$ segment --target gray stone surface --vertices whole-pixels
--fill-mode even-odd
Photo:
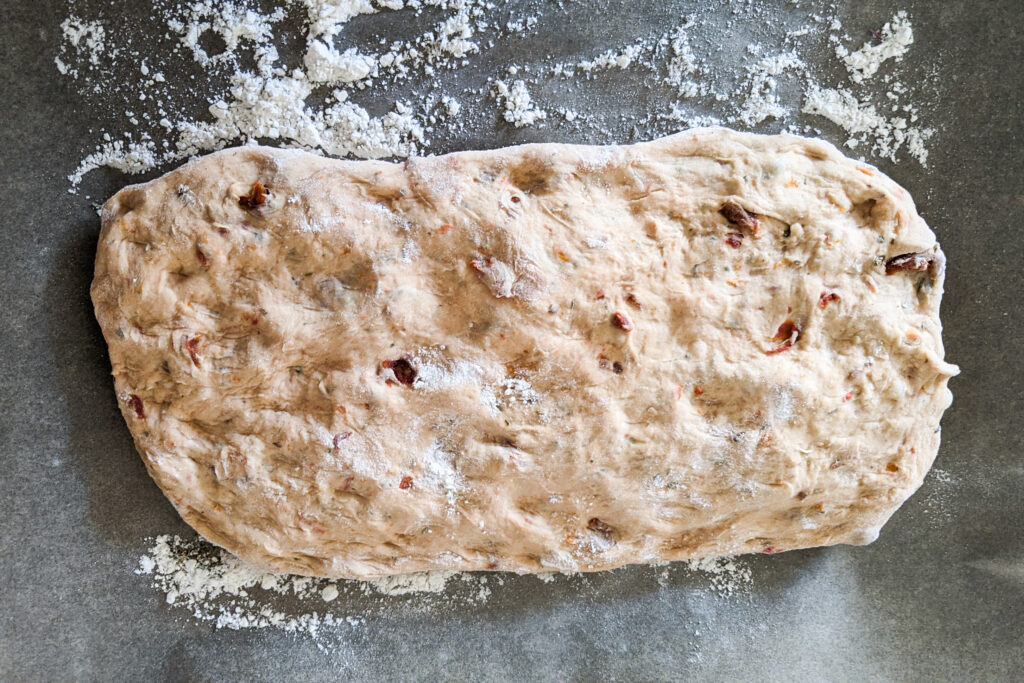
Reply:
[[[707,579],[676,571],[662,587],[651,568],[626,569],[582,580],[547,583],[510,576],[483,605],[424,609],[417,600],[351,601],[337,609],[365,609],[366,621],[322,652],[311,640],[274,631],[218,632],[172,607],[131,570],[153,534],[188,531],[145,473],[116,407],[105,349],[87,297],[99,220],[88,200],[67,193],[66,176],[95,142],[97,126],[128,127],[122,116],[77,93],[53,69],[60,22],[69,9],[61,2],[3,0],[0,27],[0,176],[5,180],[0,237],[0,569],[0,678],[7,680],[68,679],[200,680],[459,679],[985,680],[1024,678],[1024,470],[1021,416],[1024,406],[1022,272],[1024,247],[1021,132],[1021,1],[865,1],[841,10],[846,29],[876,27],[901,7],[911,12],[918,41],[907,59],[906,73],[931,73],[935,96],[925,105],[928,123],[938,127],[927,170],[912,162],[878,165],[911,191],[950,257],[943,317],[948,356],[964,370],[952,383],[955,401],[944,421],[943,446],[936,463],[948,476],[930,478],[869,547],[812,550],[750,559],[754,582],[737,596],[723,599],[707,589]],[[584,51],[666,26],[688,3],[599,2],[591,12],[569,3],[566,10],[550,11],[537,35],[517,43],[518,55],[498,45],[480,65],[456,76],[477,85],[507,64]],[[473,104],[478,123],[459,136],[435,135],[434,152],[532,140],[623,142],[667,132],[669,127],[636,130],[628,120],[610,122],[606,133],[574,134],[552,129],[512,129],[487,119],[494,103]],[[624,73],[605,79],[586,106],[639,111],[668,102],[662,88]],[[145,3],[78,1],[77,11],[102,7],[109,20],[150,11]],[[112,172],[90,176],[84,189],[102,199],[129,179]],[[372,17],[362,31],[401,31],[400,18]],[[742,50],[744,37],[724,33],[722,42]],[[841,143],[841,132],[823,125],[826,136]]]

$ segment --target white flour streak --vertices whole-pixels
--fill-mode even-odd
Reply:
[[[236,60],[235,51],[242,45],[262,45],[271,39],[271,25],[284,17],[284,11],[279,9],[268,15],[264,15],[239,3],[206,1],[189,3],[183,15],[169,20],[167,28],[180,35],[181,43],[191,51],[195,60],[202,65],[208,65],[214,62]],[[216,34],[225,46],[223,52],[210,56],[199,44],[207,32]]]
[[[709,577],[714,591],[723,597],[732,596],[752,581],[752,574],[750,569],[739,559],[727,556],[688,560],[685,564],[691,571],[701,573]]]
[[[679,27],[668,37],[662,39],[662,44],[670,44],[671,56],[667,66],[668,70],[667,82],[676,87],[680,96],[687,97],[695,97],[702,91],[701,87],[693,77],[697,74],[698,68],[697,59],[690,46],[686,31],[693,23],[689,22]]]
[[[927,150],[924,143],[934,134],[934,129],[917,127],[910,124],[917,118],[916,110],[910,109],[909,117],[901,116],[887,117],[881,114],[874,104],[859,100],[849,89],[825,89],[813,87],[808,91],[802,108],[802,112],[822,116],[843,128],[849,136],[845,144],[852,149],[857,149],[863,144],[870,145],[872,153],[895,160],[899,151],[904,148],[924,166],[927,162]]]
[[[438,593],[443,592],[449,579],[454,576],[456,572],[435,571],[389,576],[363,582],[371,589],[382,594],[394,596],[415,593]]]
[[[85,157],[80,163],[78,168],[68,177],[74,186],[79,183],[84,175],[90,171],[102,167],[110,167],[126,173],[140,173],[155,167],[159,162],[160,157],[151,141],[139,142],[127,142],[119,140],[102,144],[98,150]]]
[[[350,48],[342,54],[322,41],[314,39],[307,50],[304,60],[308,80],[313,83],[322,84],[335,84],[349,83],[363,79],[375,72],[377,65],[376,59],[371,56],[360,54],[356,48]]]
[[[749,68],[747,80],[747,94],[738,117],[744,124],[751,126],[769,118],[784,118],[788,112],[781,102],[777,93],[777,78],[787,71],[801,69],[806,66],[793,51],[761,59]]]
[[[860,83],[874,75],[885,61],[889,59],[901,60],[913,42],[913,30],[905,12],[900,11],[882,29],[881,42],[875,45],[866,45],[851,54],[841,45],[836,47],[836,55],[843,60],[855,83]]]

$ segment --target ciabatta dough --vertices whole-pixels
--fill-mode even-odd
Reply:
[[[944,261],[937,242],[905,191],[878,171],[816,140],[702,128],[644,144],[602,147],[542,144],[392,162],[332,160],[297,151],[242,146],[200,158],[152,182],[125,188],[104,205],[92,297],[110,352],[119,404],[149,471],[185,519],[209,540],[259,565],[300,574],[360,578],[424,570],[591,571],[633,563],[872,541],[883,523],[920,484],[938,449],[940,416],[951,401],[946,380],[958,370],[943,361],[939,315]]]

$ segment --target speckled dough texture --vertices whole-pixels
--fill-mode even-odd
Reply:
[[[125,188],[104,205],[92,297],[110,352],[118,401],[148,470],[184,518],[209,540],[261,566],[300,574],[361,578],[425,570],[594,571],[635,563],[869,541],[922,480],[939,447],[939,419],[951,400],[946,381],[958,370],[944,361],[939,316],[944,258],[907,192],[872,167],[849,159],[823,141],[700,128],[644,144],[603,147],[543,144],[390,162],[331,160],[296,151],[244,146],[202,157],[152,182]]]

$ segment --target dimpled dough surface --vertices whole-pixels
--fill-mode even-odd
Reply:
[[[920,484],[938,449],[940,416],[951,401],[946,380],[958,370],[943,361],[939,314],[944,259],[907,193],[873,167],[847,159],[827,143],[790,136],[763,136],[703,128],[632,146],[530,145],[389,163],[324,159],[307,153],[249,146],[203,156],[152,182],[125,188],[105,204],[91,296],[109,347],[118,401],[147,468],[185,520],[211,541],[265,568],[311,575],[360,578],[424,570],[590,571],[637,563],[867,541]]]

